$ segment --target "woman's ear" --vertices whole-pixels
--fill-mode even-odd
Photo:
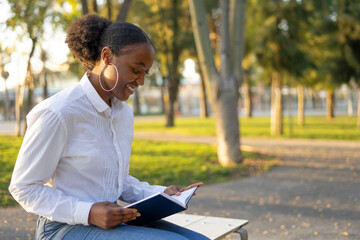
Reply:
[[[110,62],[111,57],[113,54],[110,48],[108,47],[104,47],[101,52],[101,60],[104,61],[104,62],[107,66]]]

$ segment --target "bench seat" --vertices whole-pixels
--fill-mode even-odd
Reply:
[[[184,227],[202,234],[213,240],[220,239],[231,233],[240,233],[240,240],[246,240],[248,239],[247,235],[247,231],[243,228],[248,222],[248,220],[228,218],[196,215],[184,214],[178,213],[180,214],[175,214],[163,219],[165,220],[178,225]]]

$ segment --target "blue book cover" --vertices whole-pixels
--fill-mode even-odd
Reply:
[[[158,193],[153,195],[149,197],[134,203],[127,206],[124,208],[133,208],[137,209],[141,216],[132,221],[127,222],[127,224],[134,225],[144,225],[185,210],[187,209],[187,205],[197,188],[195,187],[182,192],[180,196],[170,196],[165,193]]]

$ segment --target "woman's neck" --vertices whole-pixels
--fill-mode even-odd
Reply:
[[[99,83],[99,77],[101,73],[101,72],[98,67],[94,67],[94,69],[90,72],[87,73],[87,75],[91,83],[99,95],[105,102],[107,105],[111,106],[111,100],[110,100],[112,96],[111,92],[107,92],[102,89]]]

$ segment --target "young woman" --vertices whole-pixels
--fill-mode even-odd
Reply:
[[[144,84],[144,78],[153,64],[155,53],[153,45],[147,35],[138,27],[129,23],[115,23],[95,15],[86,15],[85,17],[75,20],[69,28],[66,41],[72,53],[88,70],[79,83],[73,87],[62,91],[37,105],[27,116],[28,127],[17,160],[9,189],[13,196],[27,211],[40,215],[37,225],[36,239],[173,239],[208,239],[202,235],[163,221],[159,221],[144,227],[125,225],[140,215],[135,209],[126,209],[114,203],[119,199],[128,202],[134,202],[161,191],[170,195],[181,194],[183,190],[203,184],[196,183],[186,188],[181,189],[176,186],[169,187],[150,185],[129,175],[129,162],[133,137],[133,114],[130,108],[125,102],[136,88]]]

